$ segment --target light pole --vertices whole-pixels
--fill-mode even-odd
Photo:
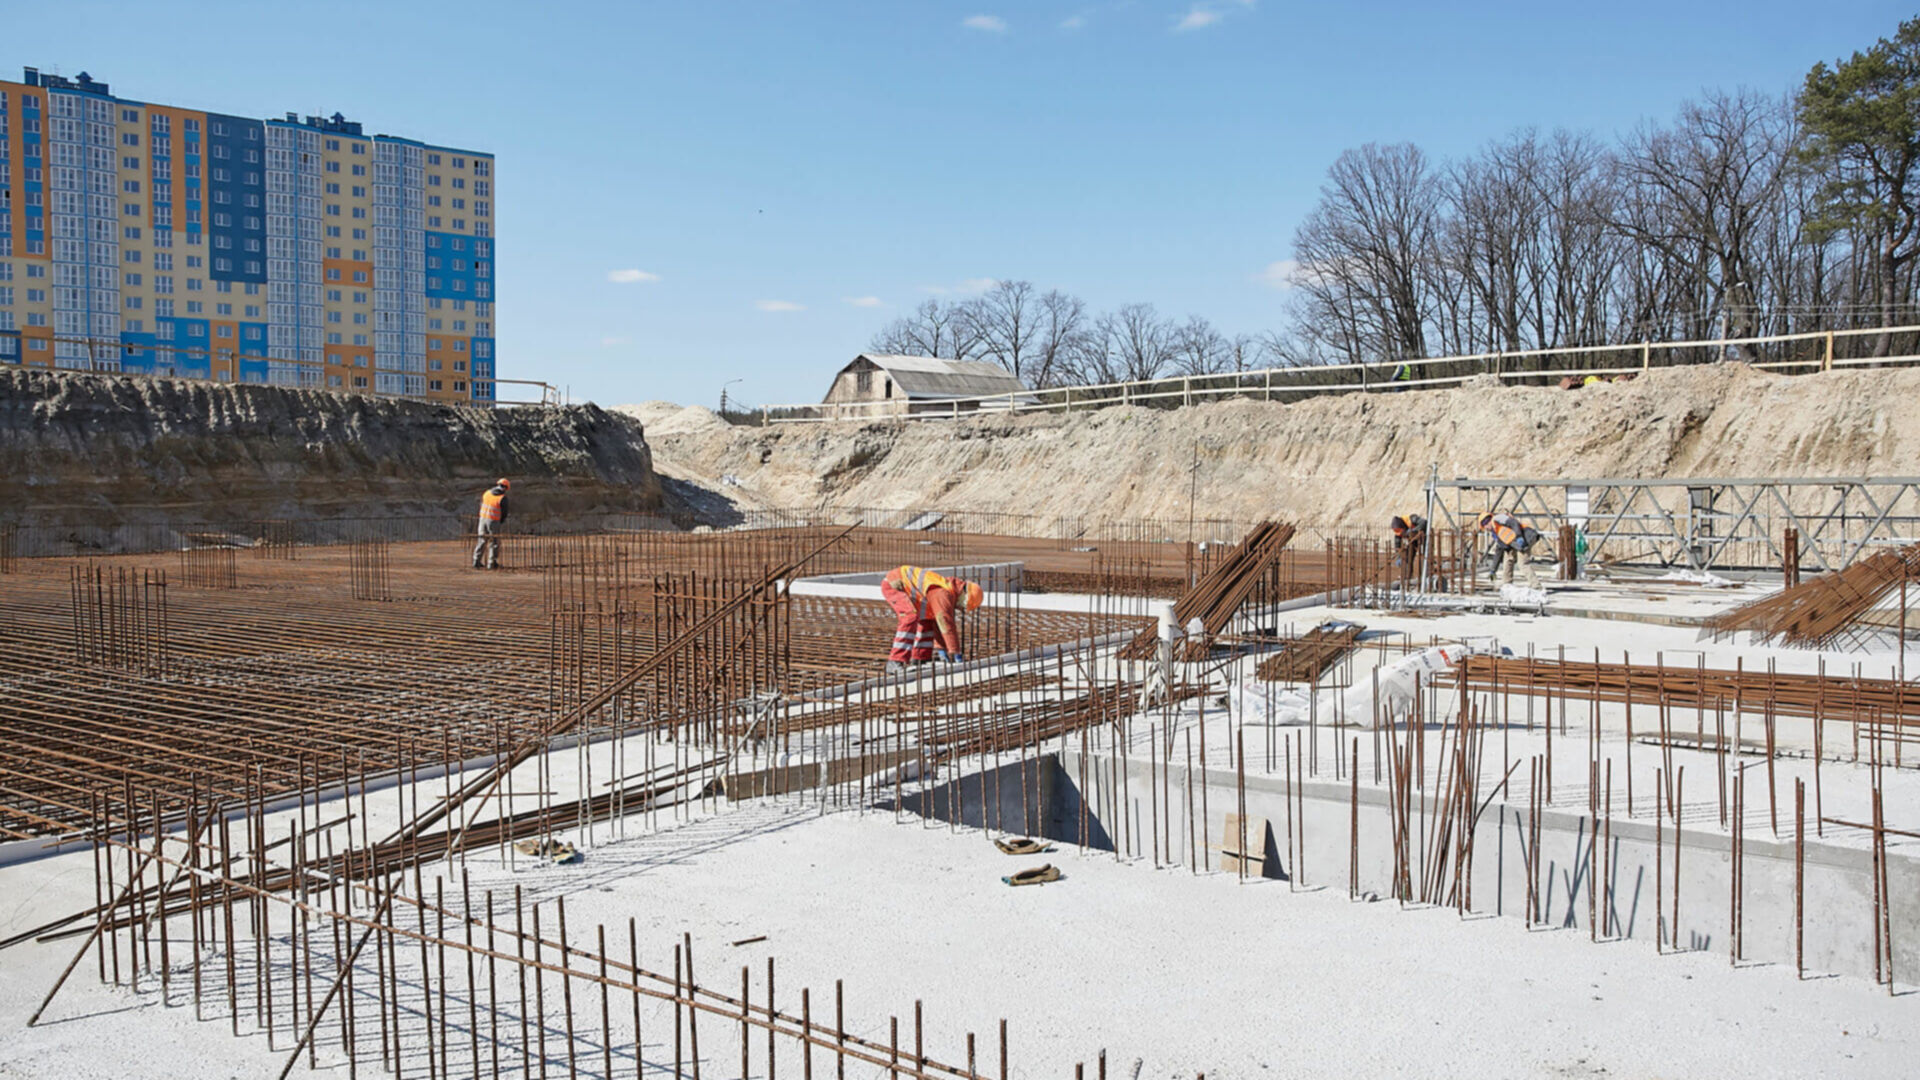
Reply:
[[[743,381],[743,378],[737,378],[724,383],[720,394],[719,411],[724,417],[728,408],[728,396],[727,387]]]

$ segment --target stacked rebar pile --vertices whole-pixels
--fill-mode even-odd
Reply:
[[[1357,647],[1358,638],[1365,628],[1355,624],[1317,627],[1305,634],[1286,642],[1278,654],[1260,662],[1256,669],[1256,675],[1261,681],[1315,683],[1324,672],[1336,665]]]
[[[1863,558],[1844,569],[1747,604],[1709,619],[1707,626],[1715,635],[1752,631],[1762,640],[1800,647],[1822,648],[1839,646],[1866,629],[1867,615],[1895,592],[1904,593],[1914,579],[1920,578],[1920,543]],[[1908,600],[1900,598],[1903,612]]]
[[[1204,655],[1210,635],[1225,632],[1235,615],[1274,565],[1295,534],[1294,526],[1266,520],[1255,526],[1229,556],[1200,578],[1197,584],[1176,602],[1174,612],[1176,622],[1181,628],[1190,627],[1197,619],[1202,629],[1202,637],[1188,643],[1187,652],[1191,655],[1197,649]],[[1128,659],[1143,659],[1152,656],[1153,642],[1151,635],[1144,634],[1123,649],[1121,655]]]

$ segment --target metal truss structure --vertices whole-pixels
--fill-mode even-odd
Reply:
[[[1435,474],[1428,483],[1429,518],[1439,527],[1471,529],[1483,511],[1508,510],[1552,539],[1565,524],[1586,532],[1589,560],[1697,569],[1783,569],[1792,549],[1798,566],[1811,571],[1834,571],[1877,549],[1914,543],[1920,536],[1920,477],[1821,477],[1622,479],[1441,479]],[[1787,541],[1787,530],[1798,533],[1791,549]]]

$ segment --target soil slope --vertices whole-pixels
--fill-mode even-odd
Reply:
[[[496,476],[512,476],[519,516],[560,515],[610,509],[656,509],[664,499],[640,421],[590,405],[556,409],[484,409],[267,387],[23,371],[0,369],[0,503],[12,518],[43,523],[210,521],[271,517],[461,513]]]
[[[767,429],[735,427],[656,403],[621,408],[649,419],[658,466],[666,476],[721,492],[742,506],[800,507],[825,504],[887,508],[926,507],[1115,519],[1186,518],[1191,478],[1197,475],[1199,516],[1247,520],[1273,514],[1319,529],[1376,528],[1393,512],[1415,505],[1431,468],[1444,477],[1560,479],[1920,474],[1920,370],[1853,371],[1786,378],[1730,364],[1653,372],[1637,381],[1570,390],[1502,386],[1490,379],[1451,390],[1324,397],[1287,405],[1242,401],[1169,410],[1117,407],[1082,413],[936,421],[774,425]]]

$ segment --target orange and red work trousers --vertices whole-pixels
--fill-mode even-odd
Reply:
[[[899,618],[888,659],[899,662],[926,662],[931,660],[934,646],[938,639],[937,627],[933,619],[927,616],[925,607],[904,590],[894,587],[890,582],[882,584],[882,594]]]

